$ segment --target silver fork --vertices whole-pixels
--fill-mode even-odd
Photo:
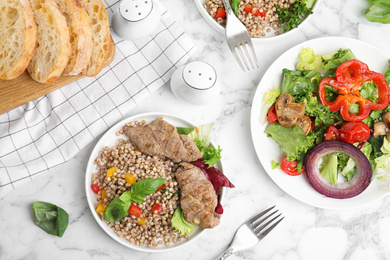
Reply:
[[[254,246],[259,242],[277,225],[285,218],[279,214],[271,219],[270,218],[279,210],[276,210],[267,215],[265,215],[275,207],[275,206],[267,209],[255,216],[245,222],[237,231],[230,246],[215,260],[223,260],[235,253]]]
[[[250,71],[249,62],[251,65],[252,69],[254,69],[256,64],[258,69],[259,66],[255,51],[252,42],[251,38],[246,28],[242,23],[236,16],[231,8],[229,0],[222,0],[224,5],[227,18],[227,22],[225,31],[226,39],[228,45],[235,59],[244,72],[245,68]],[[249,45],[250,52],[247,50]],[[243,62],[246,66],[244,68]]]

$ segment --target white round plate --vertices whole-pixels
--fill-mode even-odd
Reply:
[[[132,116],[119,122],[108,130],[101,138],[95,146],[90,156],[86,170],[85,185],[87,199],[89,207],[93,216],[101,228],[112,238],[119,243],[129,248],[140,251],[149,252],[164,252],[175,249],[187,244],[197,238],[206,231],[200,227],[196,227],[193,233],[188,238],[177,243],[173,243],[169,246],[161,245],[154,248],[149,248],[145,246],[138,246],[131,243],[125,239],[118,236],[112,229],[108,227],[104,221],[102,221],[95,211],[97,204],[97,196],[91,189],[91,178],[93,174],[97,172],[96,165],[94,161],[102,149],[107,146],[112,147],[116,144],[119,139],[128,139],[125,135],[116,136],[116,132],[120,131],[124,127],[126,123],[133,121],[140,121],[144,120],[149,123],[158,118],[162,117],[171,124],[177,127],[194,127],[195,125],[185,120],[170,114],[155,112],[145,113]],[[220,201],[223,206],[223,200],[224,186],[220,191]],[[220,170],[223,171],[221,160],[214,166]]]
[[[280,33],[282,34],[277,35],[273,32],[275,31],[271,29],[271,32],[266,34],[266,36],[259,38],[252,38],[252,42],[254,43],[258,43],[277,39],[280,39],[287,35],[289,35],[293,33],[309,21],[310,18],[315,14],[317,10],[321,0],[317,0],[314,5],[312,9],[313,13],[305,18],[298,27],[291,30],[285,33]],[[224,35],[225,33],[225,28],[215,21],[209,14],[207,10],[203,7],[203,3],[204,3],[208,0],[194,0],[194,2],[198,10],[203,17],[211,27],[219,33]]]
[[[269,122],[262,125],[259,120],[260,114],[263,104],[263,94],[267,92],[271,88],[275,89],[282,83],[282,69],[287,68],[291,70],[295,69],[295,65],[298,60],[299,53],[302,48],[312,48],[316,54],[328,54],[343,49],[351,49],[356,58],[367,64],[371,70],[383,73],[386,69],[389,55],[374,47],[364,42],[355,39],[340,37],[327,37],[315,39],[299,44],[282,54],[267,70],[258,86],[252,103],[251,116],[251,130],[254,146],[258,157],[267,173],[276,184],[287,193],[296,199],[313,206],[321,208],[332,209],[348,209],[366,205],[382,198],[390,193],[381,189],[378,179],[374,179],[367,189],[358,196],[348,199],[339,199],[329,198],[321,194],[314,190],[307,180],[304,174],[299,176],[289,176],[279,169],[272,170],[271,161],[281,162],[283,155],[277,143],[272,138],[267,136],[264,132]]]

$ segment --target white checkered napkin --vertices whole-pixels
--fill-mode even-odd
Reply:
[[[112,32],[113,39],[116,45],[116,54],[113,62],[96,77],[84,78],[47,95],[4,114],[0,115],[0,194],[13,189],[43,172],[67,161],[96,137],[115,123],[135,105],[167,82],[176,68],[186,62],[195,50],[195,46],[179,25],[175,22],[162,5],[162,21],[157,29],[153,34],[142,40],[132,42],[122,40]],[[111,16],[120,3],[116,0],[106,0],[107,14]]]

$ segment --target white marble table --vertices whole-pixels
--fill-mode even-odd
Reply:
[[[369,3],[364,0],[324,0],[313,18],[297,32],[280,42],[274,42],[255,46],[261,65],[260,69],[247,73],[241,71],[229,52],[223,36],[216,33],[203,19],[196,9],[193,1],[164,0],[163,3],[194,41],[199,50],[192,59],[206,61],[215,67],[224,85],[221,96],[215,103],[204,107],[197,107],[183,103],[175,98],[168,85],[152,95],[142,104],[138,105],[129,115],[154,111],[172,113],[199,124],[215,120],[216,124],[214,139],[224,149],[223,154],[225,173],[237,187],[226,192],[225,211],[221,223],[217,228],[205,232],[202,237],[179,249],[165,253],[153,254],[138,252],[122,246],[110,238],[101,230],[93,218],[87,205],[84,187],[84,173],[89,155],[97,140],[89,145],[70,161],[38,177],[0,198],[0,259],[168,259],[213,259],[228,246],[238,226],[245,220],[259,211],[276,203],[286,217],[284,221],[259,244],[253,248],[228,259],[309,259],[390,259],[390,196],[364,208],[342,211],[324,210],[303,204],[282,191],[266,174],[256,156],[250,134],[250,113],[252,98],[258,84],[265,71],[275,58],[294,45],[309,39],[324,36],[343,36],[360,39],[380,48],[386,53],[390,53],[390,26],[368,22],[363,14]],[[62,238],[52,237],[41,230],[34,224],[31,208],[32,203],[37,200],[48,201],[62,206],[69,213],[70,221],[68,228]]]

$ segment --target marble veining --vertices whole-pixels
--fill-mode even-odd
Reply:
[[[250,134],[250,108],[255,90],[266,70],[278,56],[296,44],[318,37],[329,36],[345,36],[368,42],[390,55],[390,25],[367,22],[363,12],[368,6],[367,0],[323,0],[312,19],[297,31],[280,41],[266,42],[254,45],[260,62],[260,68],[246,73],[242,72],[230,53],[223,36],[212,29],[197,11],[193,1],[164,0],[163,3],[195,43],[198,49],[192,59],[206,61],[215,68],[221,81],[224,85],[221,95],[210,105],[202,107],[187,104],[175,98],[168,84],[154,93],[125,116],[146,112],[157,111],[175,114],[196,123],[216,122],[213,141],[223,148],[223,164],[225,173],[237,188],[227,190],[223,206],[225,211],[220,225],[212,230],[207,230],[200,238],[177,250],[158,254],[143,253],[129,249],[117,243],[102,231],[89,211],[84,190],[84,173],[90,153],[98,139],[87,146],[71,160],[27,182],[0,198],[0,259],[130,259],[147,260],[151,259],[168,260],[176,259],[187,260],[213,259],[227,248],[236,230],[245,220],[266,207],[276,204],[286,219],[257,246],[228,258],[234,260],[242,259],[303,260],[371,259],[390,259],[390,196],[363,208],[339,211],[320,209],[301,203],[284,192],[268,177],[256,156]],[[50,236],[34,225],[31,207],[36,200],[48,201],[63,207],[69,214],[69,226],[62,238]]]

